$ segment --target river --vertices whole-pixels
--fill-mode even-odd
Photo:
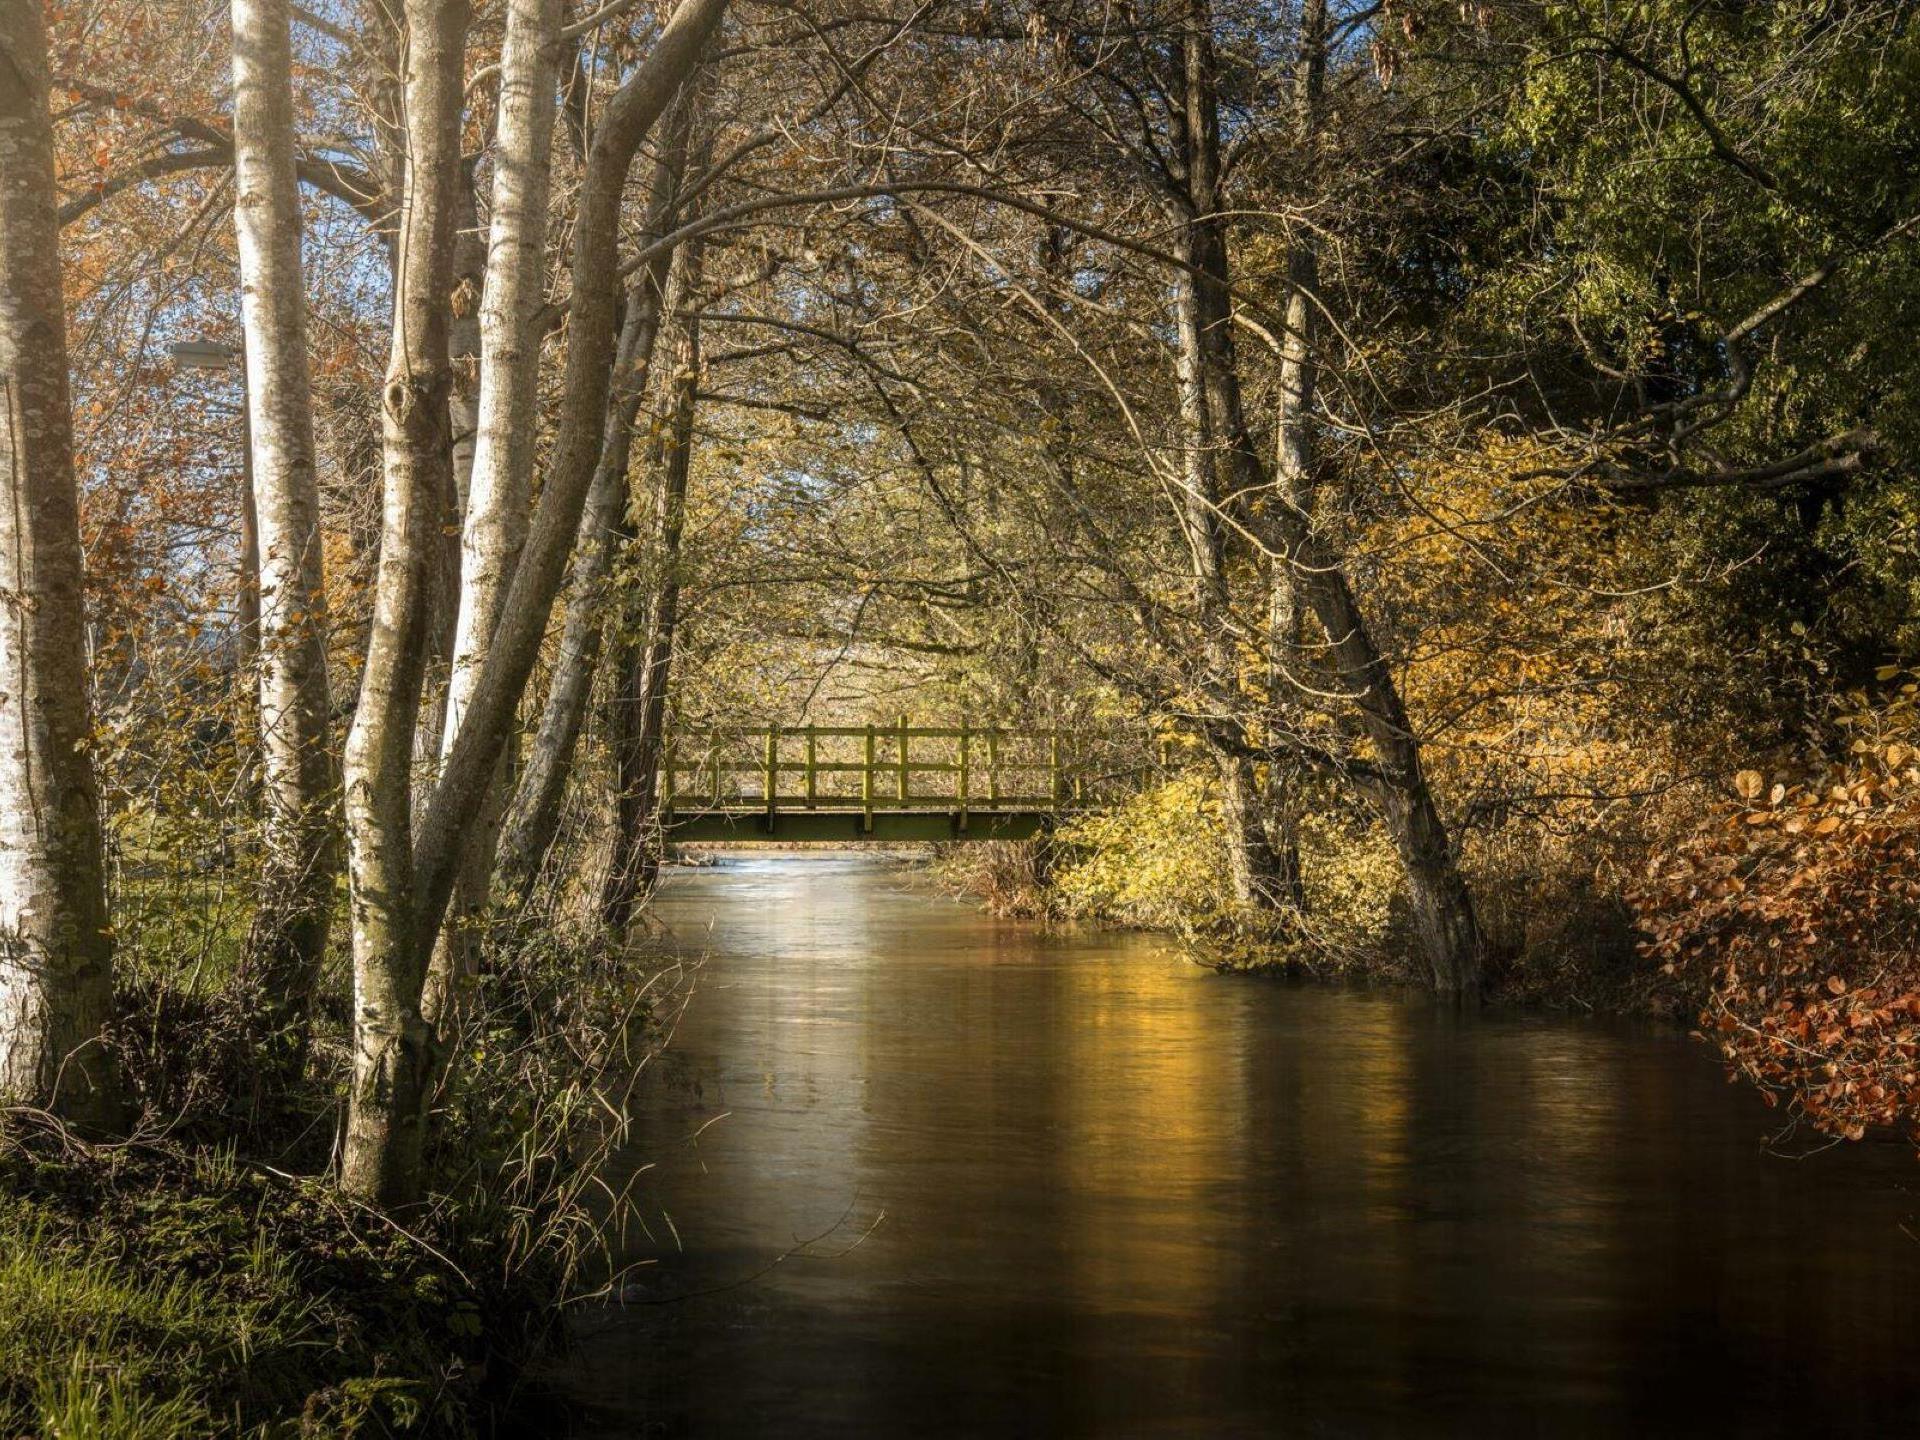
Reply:
[[[943,898],[897,865],[843,854],[743,858],[671,876],[654,907],[686,954],[707,956],[671,1047],[641,1089],[633,1155],[641,1218],[628,1243],[641,1268],[625,1305],[591,1311],[555,1383],[584,1435],[739,1436],[1795,1435],[1920,1433],[1920,1166],[1905,1145],[1873,1142],[1790,1159],[1768,1144],[1781,1122],[1695,1042],[1648,1027],[1553,1016],[1460,1014],[1416,996],[1215,976],[1153,936],[1046,931]]]

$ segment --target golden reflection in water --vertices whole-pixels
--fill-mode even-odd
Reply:
[[[1341,1075],[1317,1077],[1324,1097],[1299,1107],[1300,1122],[1316,1126],[1316,1150],[1327,1158],[1350,1154],[1356,1163],[1353,1191],[1356,1205],[1375,1217],[1397,1214],[1404,1205],[1413,1058],[1408,1041],[1411,1013],[1398,1007],[1375,1007],[1356,1013],[1354,1042],[1348,1050],[1349,1066]]]
[[[1012,925],[905,885],[883,867],[836,861],[732,866],[674,880],[656,907],[689,949],[717,956],[643,1115],[633,1154],[661,1211],[641,1289],[690,1301],[609,1315],[580,1389],[610,1398],[609,1434],[847,1436],[1409,1434],[1894,1434],[1920,1403],[1911,1357],[1920,1254],[1898,1234],[1911,1208],[1911,1155],[1857,1151],[1795,1166],[1759,1152],[1767,1117],[1685,1042],[1552,1017],[1462,1013],[1410,997],[1208,976],[1153,939]],[[806,1256],[781,1257],[845,1215],[847,1227]]]
[[[1115,963],[1077,966],[1072,973],[1073,1022],[1062,1028],[1059,1181],[1068,1201],[1073,1285],[1096,1306],[1108,1310],[1176,1308],[1195,1316],[1217,1307],[1233,1255],[1213,1217],[1214,1197],[1237,1190],[1246,1181],[1246,1095],[1240,1077],[1246,1055],[1238,1024],[1225,1025],[1198,1002],[1204,979],[1164,963],[1141,965],[1116,957]]]

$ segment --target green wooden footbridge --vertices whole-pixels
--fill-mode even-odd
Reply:
[[[1071,737],[1059,730],[912,726],[903,715],[896,725],[779,727],[685,730],[671,734],[661,766],[659,815],[665,838],[672,843],[805,842],[876,843],[1031,839],[1051,829],[1063,815],[1084,803],[1092,778]]]

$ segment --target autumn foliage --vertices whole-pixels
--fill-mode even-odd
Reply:
[[[1648,939],[1644,948],[1669,974],[1696,979],[1706,988],[1701,1024],[1736,1073],[1825,1133],[1858,1140],[1871,1128],[1898,1126],[1920,1140],[1920,800],[1920,686],[1900,672],[1882,671],[1889,693],[1875,700],[1855,692],[1834,720],[1841,759],[1765,775],[1749,768],[1734,776],[1735,804],[1717,815],[1656,866],[1632,898]]]

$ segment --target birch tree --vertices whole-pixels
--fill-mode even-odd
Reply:
[[[628,480],[636,423],[647,392],[674,250],[657,247],[629,281],[601,450],[584,509],[569,582],[563,624],[550,685],[501,834],[497,859],[502,890],[509,904],[525,903],[554,834],[599,661],[606,618],[604,587],[623,533],[630,498]],[[692,111],[685,101],[676,110],[670,134],[655,165],[642,244],[657,240],[673,227]]]
[[[566,327],[568,342],[558,429],[531,527],[458,736],[447,752],[444,771],[419,829],[421,928],[431,937],[441,922],[468,827],[485,794],[482,782],[503,751],[514,712],[545,637],[549,610],[563,580],[602,448],[608,398],[611,390],[619,293],[618,220],[627,173],[648,132],[686,84],[726,11],[726,0],[683,0],[645,60],[616,92],[593,131],[574,227]]]
[[[112,945],[105,898],[103,842],[92,757],[82,570],[45,31],[38,3],[0,5],[0,403],[0,756],[0,1092],[87,1125],[107,1125],[117,1118],[118,1096],[113,1058],[102,1042],[112,1003]]]
[[[404,1201],[416,1194],[424,1103],[433,1065],[427,1027],[419,1011],[426,956],[414,943],[414,871],[411,847],[411,761],[426,649],[435,523],[450,474],[448,329],[460,162],[460,126],[467,8],[463,0],[407,0],[403,81],[407,160],[399,225],[392,342],[382,405],[383,493],[381,547],[372,625],[358,704],[344,753],[355,980],[352,1084],[341,1181],[349,1192],[374,1201]]]
[[[446,718],[446,744],[458,731],[519,556],[529,519],[540,336],[534,320],[543,300],[551,144],[554,130],[560,0],[509,0],[501,63],[486,270],[479,310],[479,391],[471,475],[467,488],[462,539],[461,591]]]
[[[258,668],[264,805],[262,890],[249,941],[244,971],[274,1031],[291,1040],[281,1053],[293,1065],[303,1053],[307,1006],[326,949],[337,869],[334,771],[330,748],[325,599],[314,427],[307,343],[287,0],[234,0],[232,7],[234,102],[235,207],[247,376],[252,497],[259,538]]]
[[[675,13],[646,59],[615,93],[593,135],[576,216],[561,428],[540,503],[489,649],[415,834],[409,770],[421,688],[431,516],[447,468],[448,306],[457,200],[465,6],[456,0],[409,0],[405,88],[409,135],[393,345],[384,402],[385,489],[381,562],[362,695],[347,748],[347,806],[355,968],[354,1073],[341,1177],[348,1192],[381,1204],[406,1203],[419,1193],[425,1111],[443,1060],[422,1009],[429,965],[454,885],[544,633],[595,468],[611,377],[618,277],[618,223],[627,174],[641,142],[683,84],[725,10],[725,0],[688,0]]]
[[[479,311],[478,392],[470,473],[465,490],[457,612],[441,742],[444,751],[457,736],[519,557],[530,516],[540,336],[536,318],[544,299],[545,245],[556,102],[561,0],[509,0],[500,72],[486,266]],[[456,910],[469,913],[484,904],[493,871],[495,841],[504,800],[500,767],[485,782],[487,792],[458,882]],[[465,967],[467,943],[456,918],[440,936],[441,951],[430,1014],[440,1009],[455,977]]]

